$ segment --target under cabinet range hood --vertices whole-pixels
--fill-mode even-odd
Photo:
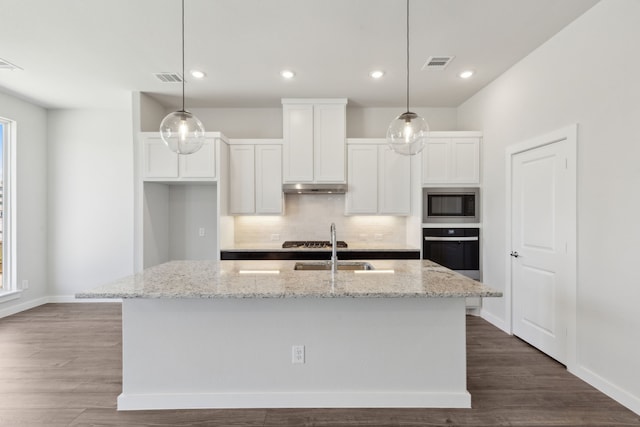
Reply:
[[[283,184],[283,192],[286,194],[344,194],[347,190],[347,184],[341,184],[337,183],[333,184],[325,183],[296,183],[294,184]]]

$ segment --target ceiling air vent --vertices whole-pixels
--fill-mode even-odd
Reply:
[[[425,64],[423,65],[422,70],[444,70],[454,58],[456,56],[430,56],[427,60]]]
[[[13,70],[21,70],[22,68],[16,65],[11,63],[8,61],[4,59],[0,58],[0,69]]]
[[[177,73],[169,73],[165,72],[163,73],[154,73],[155,77],[164,83],[180,83],[183,81],[181,76]]]

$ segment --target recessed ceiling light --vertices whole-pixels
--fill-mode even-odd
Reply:
[[[288,79],[292,79],[295,75],[295,73],[293,71],[289,70],[284,70],[280,73],[283,78]]]
[[[460,78],[467,79],[471,77],[474,73],[474,71],[470,70],[466,70],[462,72],[459,75]]]
[[[374,79],[379,79],[383,77],[385,73],[383,73],[385,72],[380,70],[376,70],[369,73],[370,77]]]
[[[198,70],[191,70],[191,76],[197,79],[202,79],[207,76],[205,75],[207,74],[202,71]]]

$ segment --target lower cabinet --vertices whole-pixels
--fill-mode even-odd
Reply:
[[[410,157],[397,154],[387,146],[384,140],[368,140],[372,143],[354,143],[348,145],[348,190],[346,196],[346,202],[345,213],[349,215],[368,214],[397,215],[409,215],[411,208],[411,180]]]
[[[235,215],[243,215],[262,214],[281,215],[283,211],[282,172],[282,146],[278,144],[231,144],[229,158],[229,198],[230,214]]]

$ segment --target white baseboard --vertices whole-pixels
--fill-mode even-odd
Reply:
[[[0,309],[0,318],[6,317],[24,311],[31,309],[49,302],[49,297],[43,297],[32,300],[26,301],[22,303],[12,305],[4,309]]]
[[[204,393],[169,393],[155,394],[121,393],[118,398],[118,410],[153,410],[170,409],[277,408],[471,408],[471,395],[467,392],[329,392],[302,392]]]
[[[640,398],[632,394],[607,380],[593,371],[578,364],[577,368],[569,371],[573,374],[595,388],[627,408],[639,415],[640,415]]]
[[[9,316],[49,303],[121,303],[122,299],[115,298],[111,299],[100,299],[76,298],[72,295],[68,296],[48,296],[35,299],[12,305],[4,309],[0,308],[0,318]]]
[[[99,303],[118,302],[122,302],[122,298],[105,298],[101,299],[85,298],[77,298],[73,295],[59,295],[57,296],[50,296],[48,302],[53,303]]]
[[[496,316],[492,313],[482,308],[480,314],[481,317],[487,321],[508,334],[511,334],[507,325],[504,320]]]

